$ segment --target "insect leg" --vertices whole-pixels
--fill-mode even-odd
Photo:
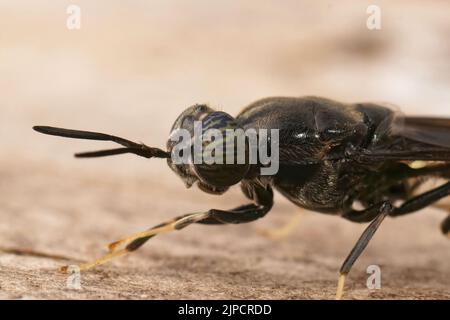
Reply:
[[[450,238],[450,214],[441,224],[441,231]]]
[[[390,216],[398,216],[408,214],[417,211],[435,203],[450,194],[450,182],[432,190],[414,197],[404,203],[399,207],[394,209],[390,214]],[[400,179],[404,179],[412,177],[419,177],[433,175],[441,176],[449,173],[450,167],[449,163],[441,166],[432,166],[419,169],[411,169],[406,171]],[[372,221],[378,213],[371,208],[368,209],[359,211],[360,210],[351,210],[344,213],[342,217],[353,222],[362,223]]]
[[[194,223],[202,219],[206,218],[208,213],[195,213],[183,215],[165,223],[160,224],[146,231],[137,233],[118,241],[112,243],[108,246],[110,253],[93,262],[80,265],[80,270],[86,270],[105,263],[114,258],[125,255],[130,252],[135,250],[149,239],[158,234],[181,229],[192,223]],[[64,266],[59,270],[65,273],[68,269],[68,266]],[[122,250],[116,250],[119,246],[127,244]],[[137,242],[141,242],[139,246]]]
[[[445,197],[450,195],[450,181],[441,186],[419,195],[409,200],[408,200],[399,207],[394,209],[390,214],[391,217],[399,216],[411,213],[422,209],[440,200]]]
[[[146,231],[135,234],[118,241],[111,243],[108,247],[111,252],[115,252],[118,247],[126,245],[126,249],[130,251],[136,250],[152,237],[158,234],[178,230],[180,230],[193,223],[208,224],[236,224],[250,222],[259,218],[266,214],[268,210],[264,210],[253,204],[241,206],[231,211],[212,209],[206,212],[190,214],[179,217],[165,223],[160,224]]]
[[[263,236],[268,238],[272,240],[278,241],[287,238],[295,229],[299,224],[302,216],[304,215],[304,211],[301,209],[292,214],[292,215],[289,220],[289,221],[279,228],[271,229],[267,229],[259,230],[259,233]]]
[[[389,202],[385,202],[380,205],[369,208],[367,211],[373,212],[377,213],[376,217],[364,231],[342,265],[340,271],[340,275],[336,295],[336,299],[341,299],[343,292],[345,281],[346,276],[355,262],[361,254],[386,216],[393,210],[392,206]]]
[[[446,211],[449,214],[444,220],[441,224],[441,230],[443,234],[450,238],[450,205],[446,203],[447,204],[436,203],[438,204],[433,205],[433,207]]]
[[[450,182],[448,182],[443,185],[427,192],[417,196],[407,201],[397,209],[396,207],[390,215],[396,217],[394,216],[399,216],[414,212],[424,208],[440,200],[445,197],[450,195]],[[450,215],[441,223],[441,231],[450,238]]]
[[[79,266],[81,271],[89,269],[105,263],[113,259],[127,254],[136,250],[151,238],[159,234],[182,229],[194,223],[213,224],[233,224],[250,222],[262,217],[271,209],[269,207],[253,204],[249,204],[237,208],[233,210],[228,211],[213,209],[205,212],[201,212],[184,215],[164,223],[158,225],[146,231],[140,232],[120,240],[112,243],[108,246],[110,253],[90,263],[83,264]],[[66,273],[69,266],[64,266],[59,270]]]
[[[341,216],[344,218],[350,221],[360,223],[370,222],[374,220],[380,213],[380,212],[379,208],[387,203],[388,202],[383,202],[376,205],[375,205],[363,210],[351,210],[346,212]]]

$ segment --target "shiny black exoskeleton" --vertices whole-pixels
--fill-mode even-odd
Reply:
[[[122,148],[77,154],[78,157],[95,157],[131,153],[149,158],[153,157],[166,158],[171,169],[179,175],[188,187],[196,183],[200,189],[209,193],[220,194],[239,182],[244,193],[252,202],[229,210],[213,209],[203,212],[184,215],[147,231],[112,244],[110,255],[84,267],[87,268],[105,262],[117,252],[124,253],[135,250],[156,234],[167,231],[181,229],[192,223],[213,224],[244,223],[263,217],[273,206],[273,189],[277,190],[297,206],[319,212],[338,215],[355,222],[371,222],[358,241],[341,268],[341,275],[345,275],[362,252],[378,227],[386,216],[398,216],[414,212],[433,204],[450,194],[450,119],[404,116],[384,106],[370,103],[346,104],[318,97],[274,97],[260,100],[250,105],[235,117],[214,110],[206,105],[194,105],[183,112],[173,124],[171,135],[181,128],[193,133],[194,121],[202,121],[204,131],[211,128],[223,131],[227,129],[277,129],[279,133],[279,169],[276,174],[268,176],[261,175],[259,170],[263,164],[197,164],[193,161],[181,164],[173,163],[171,153],[177,142],[169,139],[166,151],[105,134],[40,126],[34,129],[42,133],[73,138],[115,141],[125,147]],[[427,178],[440,178],[443,182],[440,187],[419,193],[420,188]],[[450,233],[450,217],[441,225],[444,233]],[[120,246],[124,246],[123,252],[115,249]]]

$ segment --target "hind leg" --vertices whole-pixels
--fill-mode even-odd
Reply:
[[[343,217],[354,222],[361,222],[372,221],[371,223],[357,242],[342,266],[340,271],[340,275],[336,297],[338,299],[342,298],[344,288],[345,278],[353,265],[365,248],[372,237],[374,233],[381,223],[386,215],[392,216],[394,217],[404,215],[420,210],[433,204],[445,197],[450,196],[450,181],[441,186],[419,195],[405,202],[399,207],[391,207],[388,202],[383,203],[379,206],[374,206],[362,211],[358,211],[352,210],[344,214]],[[450,215],[443,223],[441,226],[443,232],[448,233],[450,230]]]
[[[409,214],[417,211],[434,204],[445,197],[450,196],[450,182],[448,182],[438,187],[427,192],[421,194],[409,200],[408,200],[399,207],[394,209],[394,211],[389,215],[394,217]]]
[[[441,230],[443,234],[450,238],[450,203],[442,203],[439,201],[447,195],[450,195],[448,188],[448,183],[436,188],[441,190],[437,192],[432,191],[436,189],[430,191],[425,194],[429,194],[429,202],[433,202],[433,207],[446,211],[449,215],[441,224]],[[417,177],[430,175],[449,180],[450,176],[450,164],[443,164],[441,165],[431,166],[427,166],[416,169],[408,172],[408,176]],[[422,206],[416,202],[411,201],[408,208],[394,211],[392,216],[396,216],[411,213],[415,211],[414,206],[418,206],[418,210],[428,205]]]
[[[446,219],[441,223],[441,230],[443,234],[450,238],[450,215],[448,215]]]
[[[304,211],[301,209],[291,215],[286,223],[282,226],[278,228],[271,229],[267,229],[257,230],[263,236],[275,241],[280,241],[285,239],[291,235],[292,233],[299,224],[302,216],[304,215]]]
[[[450,204],[448,203],[438,203],[433,206],[434,207],[447,212],[448,214],[448,216],[442,222],[440,227],[443,234],[450,238]]]

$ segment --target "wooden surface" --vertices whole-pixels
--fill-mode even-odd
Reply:
[[[39,135],[31,130],[32,125],[41,124],[102,131],[160,147],[164,146],[170,128],[177,115],[190,105],[203,102],[233,114],[255,99],[273,95],[319,95],[345,101],[387,101],[400,105],[404,112],[450,116],[449,5],[446,1],[396,3],[381,1],[384,29],[374,34],[365,29],[367,1],[348,1],[342,6],[331,3],[288,1],[282,7],[276,2],[231,4],[227,1],[186,5],[181,1],[130,2],[126,7],[118,1],[78,1],[83,11],[82,29],[76,32],[65,29],[65,5],[46,1],[1,3],[0,82],[2,89],[0,103],[0,247],[0,298],[7,299],[168,299],[191,298],[333,299],[339,267],[365,226],[317,213],[306,213],[292,235],[282,241],[273,241],[261,236],[258,230],[283,226],[298,209],[277,194],[274,209],[265,218],[251,224],[235,226],[191,226],[181,231],[156,237],[135,253],[81,275],[81,291],[66,288],[67,276],[55,272],[59,266],[93,259],[105,253],[105,244],[181,214],[214,208],[229,208],[246,202],[238,187],[221,197],[206,195],[194,187],[188,191],[162,160],[149,160],[128,156],[91,160],[77,160],[72,157],[73,152],[95,150],[110,144],[60,139]],[[450,240],[439,233],[439,225],[447,213],[430,208],[414,215],[385,221],[349,276],[344,298],[450,299]],[[368,290],[366,285],[368,265],[380,265],[382,274],[381,290]]]

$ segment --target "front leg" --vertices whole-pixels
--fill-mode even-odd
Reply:
[[[231,210],[225,210],[211,209],[205,212],[200,212],[183,215],[164,223],[158,225],[146,231],[140,232],[111,243],[108,247],[110,252],[104,256],[90,263],[83,264],[79,266],[81,271],[90,269],[103,264],[114,258],[125,255],[136,250],[151,238],[159,234],[182,229],[194,223],[209,224],[234,224],[250,222],[262,217],[270,211],[273,203],[273,192],[270,186],[265,187],[252,185],[252,195],[247,194],[250,198],[254,199],[256,203],[241,206]],[[68,272],[68,266],[64,266],[59,270],[62,272]]]

